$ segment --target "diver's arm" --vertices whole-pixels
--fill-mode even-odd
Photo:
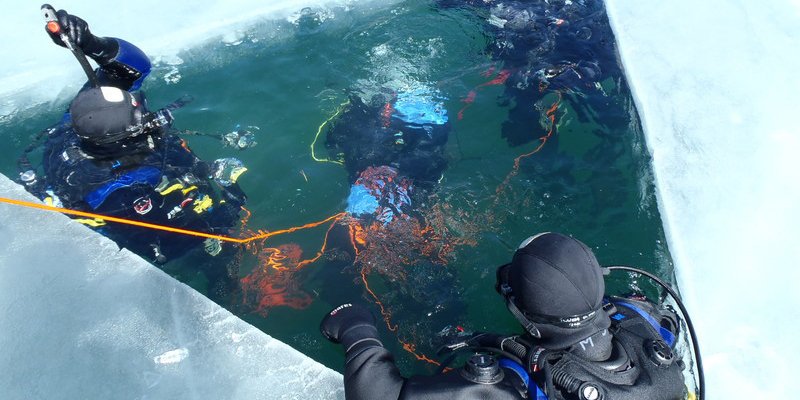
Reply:
[[[99,64],[98,77],[101,85],[113,86],[125,90],[132,91],[140,89],[143,80],[148,76],[151,69],[150,60],[142,50],[125,40],[111,37],[98,38],[103,44],[96,53],[86,53]]]
[[[420,399],[433,400],[468,399],[514,400],[521,397],[520,393],[510,382],[491,384],[478,384],[465,378],[457,371],[428,376],[416,375],[406,379],[401,376],[390,353],[378,343],[372,342],[363,349],[347,351],[347,361],[344,378],[345,382],[345,395],[347,399],[368,400]]]
[[[340,343],[345,350],[346,357],[344,378],[345,388],[345,395],[348,400],[397,400],[405,381],[401,376],[394,363],[393,357],[383,346],[380,341],[374,318],[366,307],[356,304],[346,303],[332,310],[321,322],[320,330],[324,337],[335,343]]]
[[[389,351],[382,347],[379,342],[373,341],[361,348],[357,345],[345,355],[347,360],[344,377],[346,399],[359,399],[369,400],[373,399],[390,400],[398,399],[405,381],[400,374]]]
[[[330,312],[323,320],[320,327],[324,336],[335,343],[341,343],[345,349],[346,359],[344,379],[345,389],[345,397],[349,400],[385,400],[408,399],[444,400],[455,399],[485,399],[508,400],[520,398],[520,392],[515,388],[507,384],[477,384],[465,378],[458,371],[430,376],[413,376],[407,379],[402,377],[391,354],[383,346],[379,340],[374,318],[365,307],[351,304],[343,304]]]
[[[83,47],[86,55],[94,60],[100,66],[96,71],[99,83],[103,86],[111,86],[128,91],[138,90],[151,69],[150,60],[142,50],[130,43],[122,39],[111,37],[96,37]]]
[[[143,80],[149,73],[151,69],[151,62],[141,49],[124,40],[111,37],[102,37],[96,36],[90,32],[88,25],[84,20],[74,15],[69,14],[64,10],[59,10],[55,13],[59,24],[70,41],[81,49],[85,55],[93,59],[100,67],[97,71],[99,83],[104,86],[113,86],[125,90],[131,91],[139,89]],[[47,31],[54,43],[60,46],[66,46],[59,34]]]

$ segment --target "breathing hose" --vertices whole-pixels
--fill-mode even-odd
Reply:
[[[604,275],[608,275],[611,271],[618,270],[632,272],[648,277],[662,287],[675,301],[682,313],[685,321],[691,338],[694,357],[698,372],[698,400],[704,400],[704,376],[701,357],[697,337],[692,323],[689,314],[679,296],[672,288],[659,278],[653,274],[635,267],[618,265],[602,267]]]

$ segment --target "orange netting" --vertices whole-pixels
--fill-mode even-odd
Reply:
[[[400,329],[400,324],[394,321],[393,308],[401,304],[386,304],[382,297],[370,285],[370,279],[379,279],[385,290],[392,292],[392,299],[396,300],[403,296],[411,296],[402,289],[416,283],[409,282],[410,274],[424,273],[417,266],[426,263],[434,263],[433,268],[446,268],[453,258],[455,250],[460,246],[475,246],[481,226],[468,220],[467,216],[455,210],[447,203],[439,201],[433,196],[429,201],[433,205],[414,218],[396,219],[386,224],[376,221],[369,223],[350,217],[340,220],[348,226],[351,241],[356,257],[354,261],[366,293],[377,306],[388,330],[394,332],[403,349],[413,355],[417,359],[437,366],[439,362],[429,356],[414,343],[419,341],[411,321],[405,325],[405,329]],[[460,228],[457,235],[450,231],[453,225]],[[406,299],[418,302],[421,299]],[[448,284],[445,282],[436,282],[436,284]]]
[[[245,243],[245,249],[257,258],[257,266],[245,277],[240,280],[243,297],[243,304],[247,309],[265,316],[272,307],[285,306],[300,309],[307,307],[313,300],[311,296],[301,289],[301,281],[295,277],[299,271],[320,259],[326,251],[328,235],[336,222],[343,217],[345,213],[340,213],[324,220],[276,232],[288,233],[319,226],[327,222],[331,222],[325,235],[321,248],[311,258],[303,259],[303,250],[299,245],[292,243],[271,247],[266,247],[266,239]],[[252,232],[246,227],[252,213],[245,209],[245,215],[241,220],[242,230],[256,237],[263,236],[263,231]]]

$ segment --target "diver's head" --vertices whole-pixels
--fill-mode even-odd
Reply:
[[[121,155],[153,150],[161,134],[161,127],[171,123],[172,117],[168,110],[161,110],[156,113],[148,113],[142,97],[114,87],[98,87],[81,91],[73,101],[70,107],[72,126],[80,140],[81,148],[89,154],[98,157],[116,157]]]
[[[605,335],[605,331],[610,325],[610,319],[602,309],[605,288],[602,272],[598,262],[592,251],[582,242],[562,234],[546,232],[530,237],[521,243],[511,262],[498,268],[496,289],[504,296],[509,309],[531,335],[538,338],[538,343],[546,348],[555,349],[567,348],[595,334]]]

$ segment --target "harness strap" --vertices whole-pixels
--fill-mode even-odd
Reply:
[[[672,332],[665,328],[660,325],[660,323],[653,318],[653,316],[648,313],[635,305],[627,302],[621,301],[614,301],[614,304],[626,307],[634,311],[638,314],[650,324],[660,335],[665,342],[671,347],[675,342],[675,336]]]
[[[132,186],[138,184],[146,184],[152,186],[157,184],[161,175],[160,170],[154,167],[149,166],[145,166],[129,172],[120,176],[113,180],[102,185],[85,196],[84,200],[95,210],[115,191],[122,188]]]

